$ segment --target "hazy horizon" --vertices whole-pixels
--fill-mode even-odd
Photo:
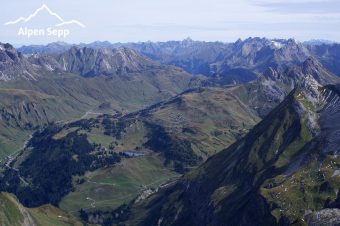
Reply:
[[[185,41],[186,39],[190,39],[195,42],[209,42],[230,43],[234,43],[238,40],[245,40],[249,38],[266,38],[270,40],[275,40],[284,39],[282,38],[277,38],[257,37],[250,37],[242,39],[243,38],[239,38],[233,41],[228,41],[216,40],[212,41],[202,40],[197,40],[190,38],[192,37],[188,37],[184,39],[174,40],[170,40],[172,39],[161,41],[151,41],[153,40],[130,42],[113,42],[106,40],[96,40],[89,42],[80,42],[76,43],[61,41],[54,41],[46,43],[24,43],[22,44],[18,43],[4,42],[0,39],[0,43],[8,43],[12,45],[16,48],[19,48],[25,46],[44,46],[55,43],[64,43],[70,45],[86,45],[98,42],[102,43],[107,42],[111,44],[117,44],[122,43],[120,44],[135,43],[145,43],[150,42],[154,43],[161,42],[173,42],[171,41],[178,42]],[[304,42],[311,42],[316,41],[314,42],[333,43],[339,43],[339,42],[331,40],[322,39],[318,39],[300,40],[293,38],[288,38],[283,40],[294,39],[295,39],[295,41],[303,43]]]
[[[302,42],[314,39],[329,40],[336,42],[340,42],[340,31],[335,28],[340,26],[340,2],[335,0],[255,0],[244,0],[236,1],[214,0],[209,1],[201,0],[181,0],[164,1],[148,0],[142,1],[127,0],[123,2],[116,0],[103,0],[95,1],[87,0],[70,2],[63,0],[57,2],[50,0],[43,1],[39,0],[33,0],[25,3],[19,0],[14,0],[4,3],[6,9],[0,16],[1,41],[12,43],[17,46],[31,44],[45,44],[57,41],[64,41],[70,43],[89,43],[100,40],[113,43],[122,42],[134,42],[182,40],[190,36],[193,40],[208,41],[235,42],[238,38],[245,39],[249,37],[266,37],[270,39],[280,38],[284,39],[293,38]],[[53,26],[60,21],[43,10],[26,22],[7,24],[21,18],[26,19],[43,5],[47,5],[51,11],[67,22],[55,29],[70,29],[70,34],[66,37],[27,37],[18,35],[19,28],[42,28]],[[84,27],[68,22],[75,20],[84,25]]]

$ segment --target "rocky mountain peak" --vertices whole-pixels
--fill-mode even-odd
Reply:
[[[118,59],[122,60],[125,65],[130,64],[134,62],[138,62],[142,61],[146,63],[147,62],[151,63],[151,60],[150,60],[145,57],[141,55],[135,50],[129,48],[123,47],[120,48],[112,50],[110,54],[111,54],[115,57],[120,58]]]
[[[0,62],[19,62],[22,57],[23,59],[23,55],[22,54],[17,52],[15,48],[11,45],[7,43],[6,44],[0,43]]]
[[[0,43],[0,81],[7,81],[12,80],[16,78],[23,77],[29,79],[35,79],[34,73],[34,69],[28,62],[26,57],[15,49],[13,46],[7,43],[7,44]]]
[[[85,47],[77,47],[75,46],[58,57],[58,60],[64,70],[74,73],[79,74],[86,77],[90,77],[100,75],[106,75],[123,74],[140,71],[148,67],[159,65],[146,57],[140,54],[136,51],[129,48],[124,47],[116,49],[100,48],[97,49]]]
[[[264,78],[278,82],[281,82],[287,85],[292,85],[292,87],[296,87],[302,84],[310,83],[317,84],[321,86],[325,85],[339,82],[339,78],[327,71],[316,59],[312,57],[308,57],[306,60],[299,64],[282,71],[273,67],[269,67],[264,71],[263,76]]]
[[[308,58],[303,62],[302,67],[303,72],[307,73],[311,73],[316,70],[317,71],[325,70],[321,67],[323,66],[315,59],[316,58],[310,57]]]
[[[281,70],[277,68],[269,67],[263,72],[259,80],[254,84],[258,84],[260,88],[257,90],[261,90],[264,97],[266,97],[267,101],[272,100],[278,100],[282,101],[287,94],[294,89],[298,89],[305,94],[304,95],[312,104],[319,105],[320,94],[320,88],[328,84],[339,83],[339,78],[331,74],[321,66],[321,65],[315,58],[309,58],[300,64],[290,67],[285,70]]]
[[[300,64],[310,56],[308,49],[298,42],[292,39],[287,40],[279,39],[274,39],[272,40],[265,38],[254,37],[256,38],[249,38],[243,41],[239,40],[232,45],[232,49],[228,55],[225,58],[223,62],[222,67],[234,68],[235,67],[245,67],[249,69],[255,70],[262,73],[269,67],[277,68],[278,66],[282,70],[292,65]]]
[[[311,57],[309,57],[297,68],[293,69],[293,71],[297,74],[302,74],[310,77],[322,85],[332,84],[335,83],[339,83],[339,78],[327,71],[315,58]],[[307,77],[301,77],[300,79],[302,80]]]
[[[196,42],[194,40],[189,37],[188,37],[181,42],[183,46],[190,46],[194,44]]]

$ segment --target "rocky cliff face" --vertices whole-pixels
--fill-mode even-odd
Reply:
[[[12,46],[13,45],[0,43],[0,81],[8,81],[19,77],[23,77],[29,79],[35,79],[34,69],[30,66],[26,58],[22,54],[17,52],[15,48]]]
[[[322,43],[317,45],[309,44],[306,45],[310,52],[322,63],[325,68],[333,73],[338,76],[340,76],[340,44],[338,43]]]
[[[81,75],[87,77],[91,77],[99,75],[120,75],[128,73],[137,72],[141,72],[149,68],[156,67],[160,67],[160,65],[143,56],[139,54],[134,50],[126,48],[122,48],[111,50],[107,49],[103,49],[81,48],[73,47],[68,51],[64,53],[58,57],[58,61],[61,67],[66,71]]]
[[[302,44],[292,39],[284,40],[271,40],[264,38],[249,38],[243,41],[239,40],[233,44],[232,50],[228,56],[224,59],[221,66],[222,68],[239,67],[244,67],[250,69],[256,70],[261,72],[269,67],[277,68],[282,70],[289,66],[294,65],[301,63],[307,59],[310,55],[309,51]]]
[[[296,87],[303,87],[311,92],[318,93],[318,87],[330,84],[339,83],[339,78],[331,74],[321,66],[319,62],[313,58],[308,58],[304,62],[298,65],[292,66],[284,70],[270,67],[261,74],[260,74],[258,79],[243,85],[236,89],[236,93],[253,109],[257,111],[262,118],[267,115],[270,111],[282,101],[288,93],[292,91]]]

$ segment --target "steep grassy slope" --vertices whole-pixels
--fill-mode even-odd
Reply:
[[[31,216],[37,226],[44,226],[48,225],[59,226],[81,226],[84,224],[71,215],[66,213],[63,211],[51,205],[43,205],[43,206],[36,208],[29,208],[27,209]]]
[[[1,149],[0,156],[0,162],[5,161],[4,159],[5,157],[18,151],[23,147],[26,140],[30,138],[30,131],[25,131],[17,127],[13,127],[6,124],[0,123],[0,151]]]
[[[3,226],[24,226],[22,225],[39,226],[51,225],[60,226],[71,226],[75,225],[80,226],[82,224],[69,215],[62,211],[52,206],[48,205],[37,208],[32,209],[28,209],[22,206],[13,195],[6,193],[0,193],[0,224]]]
[[[1,83],[0,86],[6,88],[0,88],[0,96],[1,100],[0,107],[0,159],[18,150],[23,146],[25,141],[34,130],[49,123],[60,120],[68,120],[82,116],[89,109],[97,103],[89,97],[82,102],[63,92],[58,93],[53,91],[55,87],[52,80],[49,82],[44,83],[49,86],[44,89],[48,90],[52,94],[47,94],[43,91],[40,91],[38,87],[29,87],[31,82],[23,81],[19,81],[15,84],[7,83]],[[20,88],[21,82],[28,86]],[[12,86],[16,86],[16,88],[12,88]]]
[[[145,115],[141,114],[147,121],[164,127],[170,134],[178,139],[190,140],[191,145],[196,153],[204,158],[219,151],[224,147],[228,146],[248,131],[260,119],[256,115],[255,111],[252,111],[238,96],[234,95],[234,87],[226,87],[224,88],[211,88],[199,89],[188,92],[175,98],[169,102],[160,105],[150,109]]]
[[[21,225],[25,222],[23,221],[32,222],[32,218],[31,220],[30,217],[27,213],[28,212],[23,212],[23,208],[15,199],[15,198],[10,195],[6,193],[0,193],[0,221],[1,225],[11,226],[9,225],[17,226]]]
[[[329,116],[323,116],[325,120],[317,121],[322,112],[329,111],[333,114],[339,114],[339,93],[332,88],[320,89],[320,95],[317,103],[309,94],[299,90],[293,92],[243,139],[211,158],[199,168],[189,173],[178,183],[166,189],[143,204],[136,204],[132,216],[131,225],[263,225],[305,225],[307,221],[314,220],[314,223],[321,223],[320,218],[327,222],[339,220],[339,215],[327,215],[328,208],[337,208],[339,204],[339,198],[336,191],[339,187],[338,171],[340,162],[337,149],[328,152],[326,148],[329,142],[325,142],[328,136],[322,136],[326,128],[322,126],[330,120]],[[339,130],[337,121],[332,130],[334,132]],[[314,216],[320,215],[319,221]]]

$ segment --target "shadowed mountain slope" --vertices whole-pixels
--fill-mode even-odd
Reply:
[[[211,158],[200,167],[185,176],[177,183],[155,195],[146,203],[137,205],[134,216],[141,225],[286,225],[294,224],[303,225],[309,221],[315,221],[321,223],[320,219],[327,219],[327,212],[339,205],[336,189],[340,187],[337,172],[339,164],[338,149],[333,145],[339,142],[338,138],[324,134],[335,134],[340,128],[336,120],[331,128],[327,126],[339,112],[339,87],[330,86],[320,89],[317,103],[305,92],[299,89],[295,90],[243,139]],[[336,215],[327,221],[339,220],[340,215]],[[314,219],[318,213],[320,218]]]
[[[285,78],[291,81],[297,81],[293,90],[288,96],[242,139],[224,150],[208,159],[203,165],[187,174],[177,182],[160,191],[144,202],[135,204],[128,224],[137,225],[290,225],[306,225],[306,222],[317,224],[324,222],[338,222],[340,217],[337,211],[339,204],[339,197],[337,191],[339,187],[338,171],[339,167],[338,145],[340,141],[336,135],[340,128],[338,120],[340,102],[339,85],[322,85],[337,78],[323,74],[313,62],[308,60],[300,67],[287,74]]]

